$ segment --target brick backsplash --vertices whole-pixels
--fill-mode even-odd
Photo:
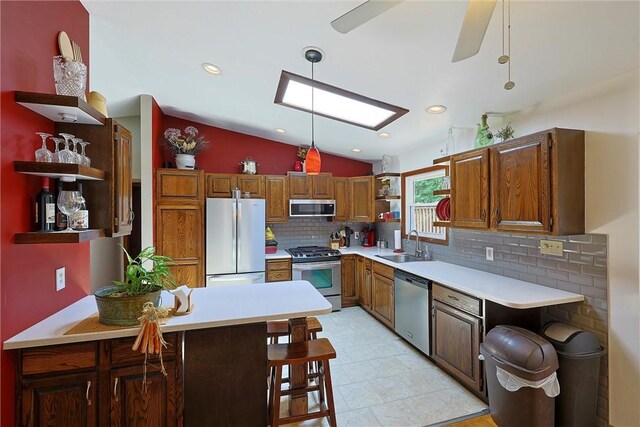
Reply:
[[[593,234],[560,237],[472,231],[451,228],[449,232],[449,246],[428,244],[434,260],[442,261],[567,291],[585,295],[585,302],[565,304],[542,308],[542,323],[554,320],[562,321],[595,334],[604,348],[608,347],[607,259],[608,251],[607,235]],[[341,229],[346,225],[359,232],[362,228],[363,223],[346,223],[330,222],[322,218],[290,218],[288,224],[268,224],[276,235],[279,249],[307,245],[327,245],[330,233]],[[608,365],[606,356],[601,359],[601,366],[597,408],[598,426],[608,426]],[[558,240],[564,243],[563,256],[559,257],[539,254],[539,239]],[[376,238],[383,238],[393,245],[394,231],[401,226],[396,223],[375,223]],[[494,247],[494,261],[486,261],[485,256],[485,247]],[[410,253],[416,248],[414,240],[408,243],[403,240],[403,248]],[[352,245],[360,244],[352,238]]]
[[[584,295],[586,300],[582,303],[563,304],[544,308],[541,315],[543,323],[553,320],[563,321],[595,334],[603,347],[608,348],[607,258],[608,250],[607,235],[593,234],[560,237],[472,231],[451,228],[449,232],[449,246],[428,244],[434,259],[492,273]],[[608,426],[608,366],[606,356],[601,359],[601,367],[598,402],[598,425]],[[563,256],[540,255],[539,244],[540,239],[557,240],[564,242]],[[381,238],[392,241],[394,230],[399,229],[399,224],[376,224],[376,230]],[[485,256],[485,247],[494,247],[494,261],[486,261]],[[411,253],[415,248],[415,242],[403,242],[404,250]]]

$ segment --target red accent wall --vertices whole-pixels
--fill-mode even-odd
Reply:
[[[258,174],[266,174],[281,175],[293,170],[293,164],[297,157],[297,146],[290,145],[266,139],[193,122],[167,115],[164,118],[165,128],[174,127],[183,131],[186,126],[193,125],[199,130],[200,134],[206,136],[211,144],[207,151],[199,153],[196,158],[196,166],[210,173],[241,173],[242,169],[239,163],[250,155],[258,164]],[[372,163],[350,159],[326,153],[321,152],[322,166],[322,172],[331,172],[335,176],[361,176],[370,174],[372,170]],[[175,162],[170,152],[165,151],[165,160],[171,162]],[[160,134],[157,141],[164,137]]]
[[[2,1],[0,5],[1,29],[0,37],[1,65],[0,170],[0,341],[2,342],[90,293],[90,267],[89,244],[15,245],[12,238],[16,232],[31,231],[32,201],[41,187],[41,180],[36,177],[15,173],[13,169],[13,160],[32,160],[40,140],[36,131],[54,132],[54,126],[52,122],[14,102],[14,90],[55,93],[52,68],[52,57],[58,55],[57,34],[62,29],[82,48],[84,60],[89,64],[89,14],[79,1],[50,2]],[[14,351],[2,351],[0,358],[0,417],[2,426],[15,426],[15,374]],[[55,291],[55,269],[66,266],[66,288],[59,292]]]

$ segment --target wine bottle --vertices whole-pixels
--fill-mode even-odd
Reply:
[[[55,217],[55,199],[53,195],[49,190],[49,178],[43,178],[42,183],[42,189],[38,195],[36,201],[36,220],[37,230],[41,232],[49,232],[54,231]]]
[[[55,229],[59,231],[66,230],[67,226],[68,219],[66,215],[58,208],[56,203],[55,210],[56,208],[55,219]],[[57,191],[58,196],[62,190],[63,192],[63,185],[62,181],[58,181]]]
[[[76,213],[72,215],[72,228],[75,230],[87,230],[89,227],[89,212],[86,205],[86,203],[84,200],[80,208]],[[77,183],[77,189],[82,197],[83,188],[82,183]]]

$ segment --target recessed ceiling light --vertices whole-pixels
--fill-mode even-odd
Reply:
[[[383,132],[378,134],[379,137],[385,139],[390,137],[390,134],[385,132]]]
[[[276,129],[275,130],[275,131],[282,134],[286,133],[286,130],[282,128],[278,128]]]
[[[274,103],[311,113],[312,87],[314,96],[314,114],[377,131],[407,113],[409,110],[338,88],[316,80],[312,80],[286,71],[282,71],[275,98]]]
[[[426,112],[433,114],[439,114],[443,113],[448,109],[443,105],[433,105],[426,108]]]
[[[357,148],[352,148],[352,151],[357,153],[362,151],[360,150],[362,149]]]
[[[218,75],[221,74],[221,70],[215,65],[210,63],[203,63],[202,66],[203,70],[207,72],[214,75]]]

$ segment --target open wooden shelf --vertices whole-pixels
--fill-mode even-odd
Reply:
[[[106,117],[101,113],[79,97],[40,93],[15,91],[15,101],[25,107],[55,122],[77,123],[80,124],[101,125],[105,124]],[[76,116],[76,121],[63,120],[63,114],[70,114]]]
[[[378,179],[392,178],[396,177],[400,177],[402,175],[399,173],[398,173],[387,172],[383,173],[375,175],[375,178]]]
[[[451,190],[449,189],[442,189],[440,190],[435,190],[433,191],[433,195],[449,195]]]
[[[450,221],[433,221],[433,225],[439,227],[450,227]]]
[[[434,165],[451,162],[450,161],[450,155],[446,156],[434,159],[432,163]]]
[[[76,164],[60,163],[50,163],[22,161],[14,161],[14,171],[21,173],[46,177],[57,179],[61,179],[64,181],[87,180],[101,181],[105,179],[105,172],[103,170]]]
[[[376,222],[382,222],[397,223],[401,222],[401,219],[397,218],[391,219],[378,219],[380,218],[376,219]]]
[[[78,243],[93,240],[105,236],[105,232],[104,229],[90,229],[90,230],[75,232],[38,232],[16,233],[14,239],[16,244],[32,244],[55,243]]]
[[[376,199],[378,201],[401,200],[401,196],[397,195],[388,195],[386,196],[377,196]]]

